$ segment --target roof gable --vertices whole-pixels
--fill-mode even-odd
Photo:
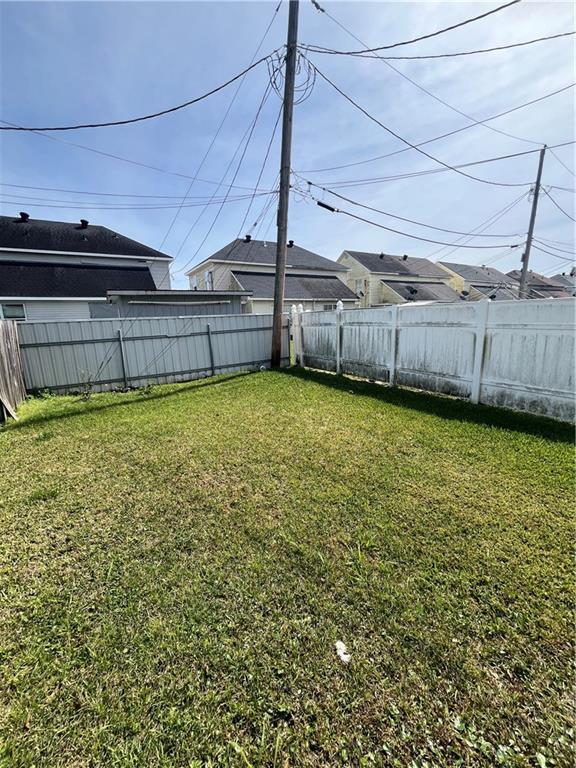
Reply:
[[[89,253],[93,254],[133,256],[145,258],[156,258],[171,259],[172,257],[102,226],[89,224],[84,228],[79,223],[74,223],[34,219],[30,218],[26,221],[7,216],[0,216],[0,248],[15,250],[57,252]]]

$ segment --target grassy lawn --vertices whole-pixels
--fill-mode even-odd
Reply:
[[[572,571],[573,453],[569,426],[410,392],[399,392],[321,374],[265,372],[132,393],[30,400],[21,409],[21,420],[0,431],[0,766],[7,767],[310,766],[567,766],[572,764],[571,699],[574,595]],[[345,642],[353,659],[345,665],[334,650],[337,640]]]

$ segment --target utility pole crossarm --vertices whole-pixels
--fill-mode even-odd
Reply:
[[[282,346],[282,318],[284,295],[288,225],[288,214],[290,183],[292,129],[297,50],[299,0],[290,0],[287,41],[285,84],[284,90],[279,200],[277,224],[276,264],[273,319],[271,361],[272,367],[279,367],[281,362]]]
[[[528,298],[529,292],[527,285],[529,257],[531,249],[537,209],[545,153],[547,148],[545,144],[539,154],[539,162],[530,219],[525,250],[522,259],[522,266],[519,293],[519,298]]]

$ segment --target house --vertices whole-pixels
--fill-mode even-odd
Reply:
[[[32,219],[27,213],[21,212],[19,217],[0,216],[0,317],[26,321],[89,319],[95,306],[107,302],[107,291],[117,290],[149,291],[170,289],[170,267],[172,257],[102,226],[94,225],[83,219],[76,223]]]
[[[474,300],[489,298],[493,300],[510,300],[519,298],[519,284],[517,280],[492,267],[471,265],[440,261],[438,265],[446,270],[450,277],[450,286],[460,293],[467,292],[469,299]]]
[[[552,276],[550,279],[570,292],[572,296],[576,296],[576,268],[574,268],[568,273],[563,273]]]
[[[92,318],[131,317],[174,317],[225,314],[242,314],[246,303],[251,297],[250,291],[220,291],[164,290],[116,290],[107,292],[107,302],[95,304],[91,307]]]
[[[574,295],[574,291],[554,279],[545,276],[529,270],[527,274],[527,280],[528,298],[538,299],[545,298],[568,298]],[[521,270],[514,270],[507,273],[508,276],[519,282],[521,277]]]
[[[449,276],[446,271],[427,259],[421,258],[345,250],[338,259],[338,263],[348,269],[345,279],[349,288],[360,297],[360,306],[365,307],[378,306],[384,304],[398,304],[417,301],[434,301],[449,302],[460,301],[463,297],[449,285]]]
[[[206,259],[186,273],[192,290],[239,290],[248,291],[252,294],[245,306],[245,312],[268,313],[273,312],[274,287],[275,281],[276,243],[253,239],[248,235],[243,239],[236,239]],[[289,311],[292,304],[302,304],[305,310],[334,309],[339,299],[348,309],[357,305],[357,295],[345,285],[347,267],[305,249],[289,241],[287,249],[287,257],[285,291],[285,310]]]

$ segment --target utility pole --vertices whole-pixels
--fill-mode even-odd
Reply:
[[[536,182],[534,190],[534,194],[525,250],[522,259],[522,266],[519,293],[519,298],[528,298],[529,292],[527,288],[528,265],[533,236],[540,188],[541,178],[545,152],[547,147],[544,145],[540,153]]]
[[[287,240],[288,230],[288,214],[290,185],[291,151],[294,94],[296,66],[299,0],[290,0],[287,40],[286,64],[283,111],[281,158],[279,200],[277,224],[276,265],[273,318],[271,361],[272,367],[280,367],[282,344],[282,317],[284,297]]]

